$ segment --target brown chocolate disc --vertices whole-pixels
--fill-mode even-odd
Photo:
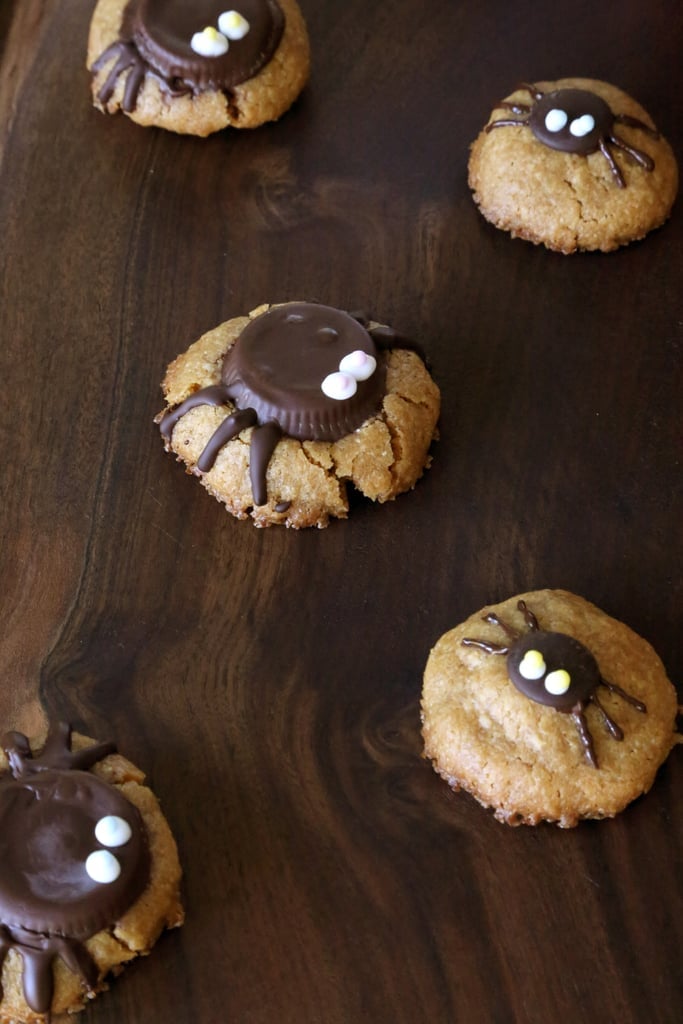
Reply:
[[[537,630],[523,635],[510,648],[507,658],[508,675],[516,687],[529,698],[539,703],[551,706],[557,710],[567,712],[588,699],[601,682],[600,672],[595,658],[587,648],[574,638],[562,633]]]
[[[255,409],[259,424],[275,421],[284,434],[302,440],[334,441],[354,431],[379,410],[385,389],[385,361],[367,330],[347,313],[328,306],[310,303],[289,303],[273,308],[251,321],[225,356],[222,379],[229,397],[239,409]],[[323,389],[323,382],[331,375],[340,374],[341,361],[353,353],[362,353],[376,362],[376,369],[365,379],[356,379],[354,393],[349,397],[330,397]]]
[[[572,88],[556,90],[545,94],[532,106],[529,118],[529,125],[536,138],[548,147],[567,152],[584,155],[596,151],[600,145],[600,140],[609,137],[615,118],[607,102],[596,94],[587,90]]]
[[[85,771],[45,769],[15,780],[8,773],[0,779],[0,919],[4,926],[45,934],[56,934],[82,940],[115,923],[135,900],[147,884],[149,873],[149,852],[146,834],[139,812],[117,789]],[[129,827],[130,835],[122,844],[109,847],[96,839],[95,829],[99,821],[110,816],[120,819]],[[119,874],[113,881],[96,882],[85,868],[88,856],[99,851],[118,864]]]
[[[279,44],[284,28],[284,15],[276,0],[234,0],[234,8],[223,0],[130,0],[124,12],[121,31],[122,38],[132,40],[143,60],[167,83],[181,82],[190,85],[197,91],[212,89],[228,89],[251,78],[270,60]],[[248,29],[241,39],[229,39],[227,51],[219,56],[203,56],[192,48],[192,37],[206,28],[217,29],[220,15],[233,9],[248,22]]]

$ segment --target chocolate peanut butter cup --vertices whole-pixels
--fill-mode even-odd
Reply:
[[[299,302],[275,307],[250,322],[226,356],[221,377],[228,396],[239,409],[254,408],[259,424],[275,420],[284,434],[302,440],[335,441],[356,429],[379,408],[385,385],[385,365],[371,336],[359,322],[346,312],[324,305]],[[362,368],[360,377],[354,365]]]
[[[183,922],[177,891],[180,872],[173,840],[150,791],[141,786],[142,774],[122,758],[108,760],[106,769],[90,770],[116,751],[113,743],[91,743],[80,736],[74,749],[69,725],[54,724],[41,751],[35,754],[26,735],[10,731],[2,737],[2,762],[9,766],[0,775],[0,1019],[18,1022],[51,1019],[51,1014],[78,1010],[103,987],[103,977],[140,952],[147,952],[164,926]],[[68,971],[53,971],[54,961],[61,960]],[[120,939],[102,939],[105,933]],[[98,936],[94,944],[85,941]]]
[[[254,76],[271,58],[281,39],[284,27],[283,13],[276,0],[240,0],[235,11],[229,10],[225,0],[197,0],[189,4],[184,0],[131,0],[125,10],[122,23],[121,38],[132,40],[140,56],[152,70],[168,83],[186,83],[197,91],[209,89],[228,89]],[[225,40],[215,53],[205,52],[200,40],[204,32],[206,37]],[[221,31],[222,17],[229,14],[238,15],[233,20],[238,28],[225,36]]]
[[[10,928],[19,927],[33,932],[56,933],[82,940],[116,921],[135,900],[145,886],[149,875],[149,849],[143,824],[138,810],[115,789],[88,772],[45,769],[22,779],[2,779],[0,789],[0,920]],[[98,822],[114,817],[126,824],[127,841],[113,848],[103,844],[96,837]],[[87,866],[99,860],[109,864],[116,877],[104,883],[92,877]],[[106,850],[110,856],[87,859]]]

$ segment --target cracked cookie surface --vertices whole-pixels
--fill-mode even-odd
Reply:
[[[422,696],[422,724],[425,754],[453,789],[465,789],[484,806],[493,808],[497,819],[510,825],[535,824],[545,820],[570,828],[582,819],[613,817],[652,786],[657,771],[679,738],[676,733],[677,696],[658,655],[643,638],[581,597],[562,590],[542,590],[515,596],[502,603],[485,607],[439,639],[430,654],[425,671]],[[599,686],[599,699],[585,702],[584,720],[594,746],[596,765],[587,760],[572,709],[562,710],[524,694],[512,680],[508,660],[499,647],[511,643],[503,623],[526,643],[543,648],[543,638],[559,636],[595,659],[600,677],[624,692]],[[606,717],[616,722],[623,736],[620,740],[607,728]],[[529,631],[527,613],[532,612],[542,632]],[[581,667],[576,662],[562,666],[571,669],[578,683]]]
[[[494,108],[487,124],[472,146],[469,164],[469,184],[483,216],[497,227],[519,237],[566,254],[581,250],[610,251],[644,236],[667,220],[677,193],[679,171],[669,143],[658,133],[651,118],[635,100],[613,85],[592,79],[569,78],[534,83],[532,88],[545,95],[563,91],[586,91],[605,103],[614,117],[615,143],[598,144],[588,152],[570,151],[544,144],[530,126],[537,103],[527,88],[519,87]],[[555,116],[564,127],[563,112],[553,108],[549,113],[550,134],[561,134],[551,118]],[[578,141],[586,130],[583,116],[571,123]],[[636,150],[643,160],[634,159],[627,149]],[[491,131],[494,122],[505,123]]]
[[[385,374],[375,410],[337,440],[317,440],[279,435],[265,466],[265,503],[255,503],[253,484],[255,434],[264,424],[247,425],[223,444],[208,472],[198,468],[209,441],[237,411],[234,403],[228,399],[189,408],[166,433],[166,446],[198,477],[205,488],[239,520],[250,516],[257,527],[281,524],[294,528],[327,526],[330,518],[346,518],[349,508],[347,489],[349,483],[372,501],[385,502],[412,488],[430,462],[429,448],[435,438],[441,395],[420,357],[396,340],[393,347],[379,351],[377,371]],[[384,328],[371,320],[363,327],[347,314],[314,304],[288,303],[275,306],[263,305],[245,317],[234,318],[209,331],[169,366],[162,386],[168,408],[156,418],[163,428],[164,418],[203,389],[220,388],[225,359],[248,326],[252,329],[258,319],[292,309],[295,317],[301,307],[327,311],[340,331],[353,324],[351,347],[358,348],[356,337],[382,336]],[[358,393],[365,387],[365,381],[358,384]],[[321,334],[333,329],[322,325]],[[305,369],[310,376],[309,358]]]

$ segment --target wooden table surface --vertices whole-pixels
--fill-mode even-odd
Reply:
[[[615,819],[571,829],[505,827],[467,795],[452,793],[421,757],[419,699],[425,659],[439,635],[483,605],[531,588],[559,586],[580,593],[651,640],[675,682],[681,673],[681,379],[683,227],[681,203],[665,227],[617,253],[561,256],[498,232],[479,216],[465,182],[468,148],[495,102],[519,80],[581,75],[613,81],[641,101],[680,155],[683,151],[683,18],[678,0],[620,3],[301,0],[314,48],[311,85],[277,125],[192,140],[101,115],[91,107],[84,54],[92,0],[4,0],[0,6],[0,281],[2,454],[0,708],[4,725],[31,731],[45,714],[67,719],[91,735],[111,739],[146,771],[177,837],[185,874],[186,924],[130,969],[81,1018],[85,1024],[356,1024],[609,1022],[663,1024],[683,1021],[683,816],[679,798],[683,752],[677,747],[650,792]],[[431,469],[412,492],[383,507],[355,499],[350,518],[321,531],[262,530],[233,519],[164,452],[154,418],[166,363],[208,328],[265,302],[301,298],[368,311],[424,344],[443,396],[441,434]]]

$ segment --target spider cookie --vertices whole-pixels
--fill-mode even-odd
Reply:
[[[18,732],[8,732],[1,739],[0,773],[0,1022],[48,1022],[54,1014],[77,1011],[106,986],[105,977],[139,955],[149,952],[163,928],[182,924],[183,913],[178,894],[180,871],[174,839],[151,791],[143,785],[144,775],[116,752],[112,743],[94,743],[62,724],[52,727],[42,747]]]
[[[641,238],[667,220],[677,192],[678,175],[676,162],[669,144],[661,137],[647,113],[631,98],[613,85],[589,79],[566,78],[555,82],[523,83],[495,107],[488,123],[473,144],[469,162],[469,184],[484,218],[513,235],[566,254],[581,250],[609,251]]]
[[[351,314],[318,303],[292,302],[274,306],[263,305],[248,315],[228,321],[203,336],[169,366],[163,386],[168,409],[157,417],[165,444],[237,519],[250,515],[258,527],[279,523],[292,527],[327,526],[330,517],[345,518],[348,512],[347,483],[351,483],[365,496],[382,503],[413,487],[429,462],[429,447],[435,435],[440,405],[439,391],[418,355],[392,329],[367,320],[362,314]]]
[[[676,742],[677,697],[658,656],[645,640],[580,597],[561,590],[543,590],[525,594],[484,609],[440,638],[431,652],[425,671],[422,698],[422,722],[425,752],[437,772],[455,789],[464,788],[484,806],[494,808],[496,819],[514,825],[551,821],[563,827],[574,827],[580,819],[613,817],[652,785],[657,771]]]
[[[91,22],[87,63],[92,75],[93,104],[107,114],[121,110],[140,125],[154,125],[180,133],[204,136],[229,126],[250,128],[278,118],[290,107],[306,83],[309,72],[309,45],[305,24],[296,0],[237,0],[235,9],[220,0],[98,0]]]

